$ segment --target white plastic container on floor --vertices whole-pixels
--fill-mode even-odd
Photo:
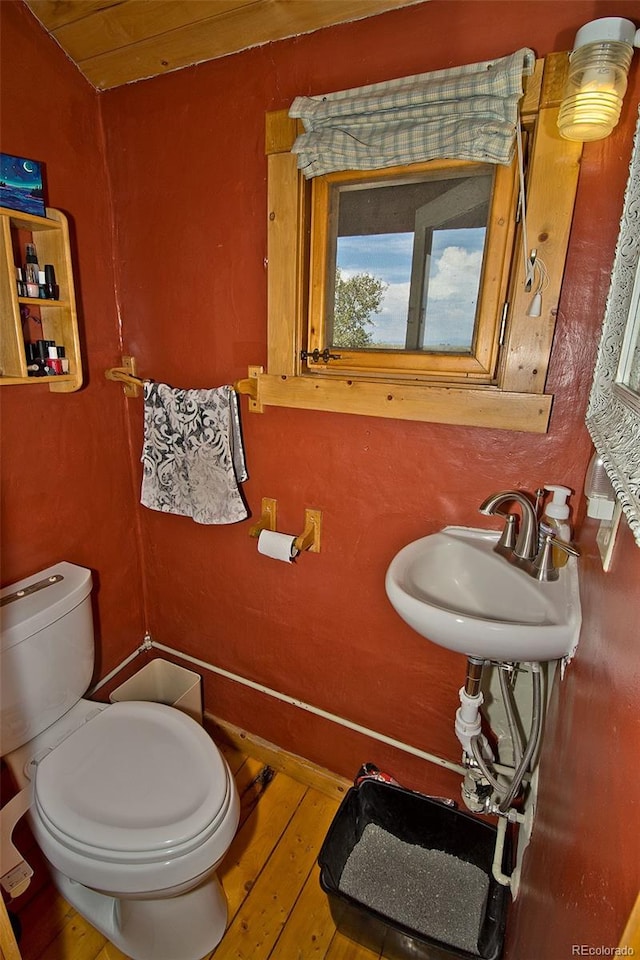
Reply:
[[[202,725],[203,720],[201,678],[199,674],[158,657],[147,664],[121,685],[114,689],[110,695],[110,702],[141,700],[157,702],[176,707],[186,713]]]

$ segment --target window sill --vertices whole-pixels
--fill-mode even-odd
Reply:
[[[255,371],[257,384],[255,404],[258,408],[264,405],[289,407],[399,419],[511,430],[533,433],[545,433],[548,427],[553,397],[549,395],[509,392],[493,387],[435,385],[431,383],[409,383],[396,380],[345,379],[319,375],[272,375]]]

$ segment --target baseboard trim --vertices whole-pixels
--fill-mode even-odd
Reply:
[[[204,727],[216,743],[226,745],[263,762],[274,769],[284,773],[295,780],[334,798],[342,798],[353,783],[349,780],[298,755],[289,752],[274,744],[205,711],[204,718]]]

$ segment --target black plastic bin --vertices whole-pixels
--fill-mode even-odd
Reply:
[[[456,958],[467,960],[496,960],[501,956],[509,897],[509,890],[492,878],[492,866],[497,831],[494,826],[423,795],[392,784],[369,780],[349,790],[335,816],[319,854],[320,884],[328,896],[332,916],[338,930],[346,936],[375,951],[385,950],[385,956],[397,960],[449,960]],[[340,889],[340,881],[346,863],[368,824],[374,824],[400,840],[430,850],[442,851],[479,868],[489,877],[488,891],[476,952],[470,952],[419,932],[372,908]],[[505,843],[505,858],[510,855],[509,846]],[[460,911],[465,910],[465,903],[460,901]]]

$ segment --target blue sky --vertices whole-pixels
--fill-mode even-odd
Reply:
[[[442,343],[458,346],[469,343],[475,310],[484,239],[484,229],[434,231],[427,317],[427,346],[435,346]],[[413,233],[370,236],[338,237],[337,264],[345,277],[367,272],[388,284],[380,313],[375,318],[375,325],[369,328],[377,342],[404,345],[410,282],[413,244]]]

